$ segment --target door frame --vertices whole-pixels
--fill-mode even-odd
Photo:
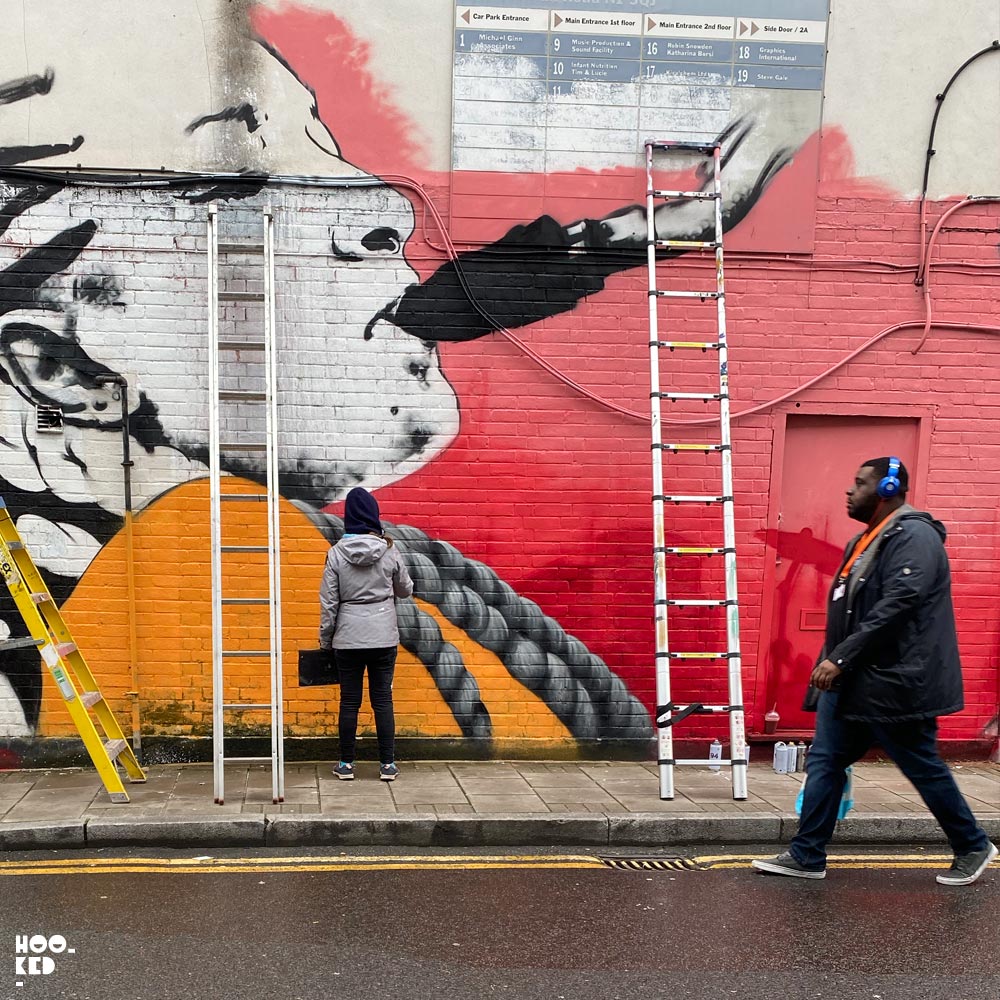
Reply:
[[[926,490],[931,440],[936,407],[927,405],[800,402],[781,404],[771,412],[772,446],[767,515],[764,539],[764,569],[762,587],[760,624],[754,680],[754,696],[750,719],[754,724],[747,730],[754,736],[763,735],[763,715],[767,711],[765,658],[770,642],[776,598],[775,592],[777,569],[772,545],[768,540],[777,537],[782,492],[784,460],[788,417],[801,415],[830,417],[885,418],[917,420],[917,471],[910,484],[910,492],[921,496]],[[792,730],[782,735],[799,735]]]

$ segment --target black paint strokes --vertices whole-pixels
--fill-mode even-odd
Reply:
[[[18,217],[28,211],[33,207],[46,201],[62,189],[63,185],[58,183],[37,183],[26,187],[13,197],[0,204],[0,235],[4,234]]]
[[[422,283],[408,287],[389,318],[409,334],[431,341],[468,341],[488,334],[501,327],[514,329],[573,309],[580,300],[603,289],[607,277],[643,263],[645,250],[581,251],[561,224],[549,216],[543,216],[529,224],[513,228],[502,239],[484,249],[460,254],[457,261],[448,262]],[[473,299],[496,322],[492,323],[473,305]]]
[[[92,220],[87,220],[79,225],[64,231],[45,244],[31,249],[0,273],[0,316],[19,309],[33,306],[37,309],[36,294],[42,284],[54,275],[68,269],[96,234],[97,224]]]
[[[10,104],[37,95],[47,94],[51,89],[54,79],[54,71],[48,67],[42,77],[36,74],[13,80],[0,85],[0,105]]]
[[[68,154],[80,148],[84,141],[83,136],[77,136],[68,144],[56,144],[44,145],[0,147],[0,166],[8,166],[35,160]]]
[[[261,127],[256,115],[256,109],[247,102],[239,105],[228,107],[217,113],[203,116],[190,123],[184,131],[189,134],[206,125],[212,123],[235,121],[242,121],[251,135]]]

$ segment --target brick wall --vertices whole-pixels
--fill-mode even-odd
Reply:
[[[277,217],[277,305],[282,354],[283,492],[299,505],[286,507],[286,718],[291,735],[333,733],[337,690],[301,690],[294,682],[294,650],[314,643],[316,585],[327,543],[309,512],[335,502],[356,481],[377,490],[386,521],[418,530],[402,537],[425,575],[396,687],[401,732],[446,737],[481,735],[548,745],[575,739],[648,738],[653,692],[648,427],[559,382],[498,333],[438,347],[401,332],[378,313],[444,260],[424,243],[407,262],[399,252],[413,224],[408,203],[384,188],[322,190],[278,187],[223,207],[224,240],[255,240],[260,207],[270,202]],[[2,472],[6,497],[44,569],[62,582],[66,613],[120,712],[128,710],[127,608],[123,597],[119,404],[91,378],[104,370],[127,375],[134,419],[140,709],[146,733],[196,735],[208,732],[210,697],[206,521],[203,477],[207,427],[205,205],[188,197],[110,188],[69,188],[19,214],[0,245],[5,291],[6,372],[66,414],[64,434],[35,432],[34,407],[14,386],[3,385],[0,433],[11,446]],[[948,524],[967,689],[967,710],[943,724],[949,739],[975,740],[998,712],[996,518],[1000,471],[995,415],[996,333],[935,327],[920,354],[910,354],[923,332],[916,325],[890,334],[804,391],[772,406],[892,324],[923,321],[923,299],[912,283],[919,246],[916,208],[911,202],[821,194],[814,254],[791,258],[733,253],[727,264],[744,663],[751,730],[762,726],[764,671],[761,631],[772,464],[779,412],[889,413],[918,405],[932,410],[925,494],[919,500]],[[615,274],[574,308],[516,332],[567,378],[640,415],[648,405],[645,277],[641,269]],[[996,204],[958,211],[939,240],[931,276],[935,321],[999,327]],[[712,613],[698,609],[672,621],[674,639],[710,645],[715,636]],[[722,693],[701,667],[675,671],[675,700]],[[684,566],[675,584],[709,593],[721,586],[718,563]],[[236,254],[227,263],[225,288],[254,291],[256,260]],[[47,688],[35,733],[65,734],[68,722]],[[693,306],[670,311],[686,338],[710,331],[711,316]],[[222,328],[235,336],[254,326],[256,304],[227,305]],[[696,511],[670,523],[681,544],[701,540],[707,524]],[[531,261],[515,261],[505,279],[514,297],[538,280]],[[715,491],[714,467],[695,457],[685,492]],[[679,286],[698,287],[704,273],[687,257],[668,265]],[[79,254],[72,259],[38,256],[47,243],[73,243],[67,228],[76,227]],[[248,668],[232,675],[240,698],[260,695]],[[237,409],[227,429],[253,431],[255,416]],[[231,459],[231,470],[254,479],[256,471]],[[677,440],[697,440],[698,429],[679,428]]]

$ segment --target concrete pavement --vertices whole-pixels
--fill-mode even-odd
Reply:
[[[768,764],[750,765],[748,800],[732,801],[729,771],[687,766],[676,771],[676,799],[666,802],[659,800],[656,764],[631,762],[403,762],[397,782],[379,782],[375,763],[360,762],[354,782],[337,781],[328,763],[287,765],[285,802],[272,805],[269,765],[227,765],[225,804],[213,804],[213,771],[209,764],[158,765],[147,768],[147,783],[127,785],[131,803],[112,805],[92,769],[18,770],[0,772],[0,850],[16,850],[146,846],[174,847],[364,845],[415,846],[514,846],[661,847],[677,844],[785,843],[795,830],[794,801],[803,775],[776,775]],[[839,843],[934,843],[946,846],[940,831],[908,781],[889,763],[863,763],[855,767],[855,810],[838,827]],[[995,840],[1000,841],[1000,765],[978,762],[951,766],[974,811]]]

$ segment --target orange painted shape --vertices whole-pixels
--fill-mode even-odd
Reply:
[[[135,518],[134,525],[140,703],[145,735],[210,735],[212,722],[211,597],[208,481],[203,479],[171,490]],[[285,717],[288,736],[336,736],[339,687],[298,687],[297,650],[317,646],[319,580],[329,546],[304,514],[284,500],[281,507]],[[93,560],[62,612],[114,712],[123,720],[128,720],[130,686],[124,533],[111,540]],[[422,662],[400,649],[395,684],[397,730],[402,735],[461,737],[461,730]],[[266,660],[243,659],[226,662],[226,700],[257,703],[269,701],[269,678]],[[266,557],[239,553],[224,555],[224,593],[230,597],[266,595]],[[225,645],[235,648],[267,648],[266,607],[226,607]],[[265,537],[265,504],[227,507],[225,542],[251,544]],[[53,681],[46,679],[38,733],[45,736],[75,735],[75,730]],[[228,479],[227,492],[260,492],[256,484]],[[359,732],[374,732],[373,718],[366,706],[359,719]],[[243,723],[265,726],[266,713],[243,714]]]

